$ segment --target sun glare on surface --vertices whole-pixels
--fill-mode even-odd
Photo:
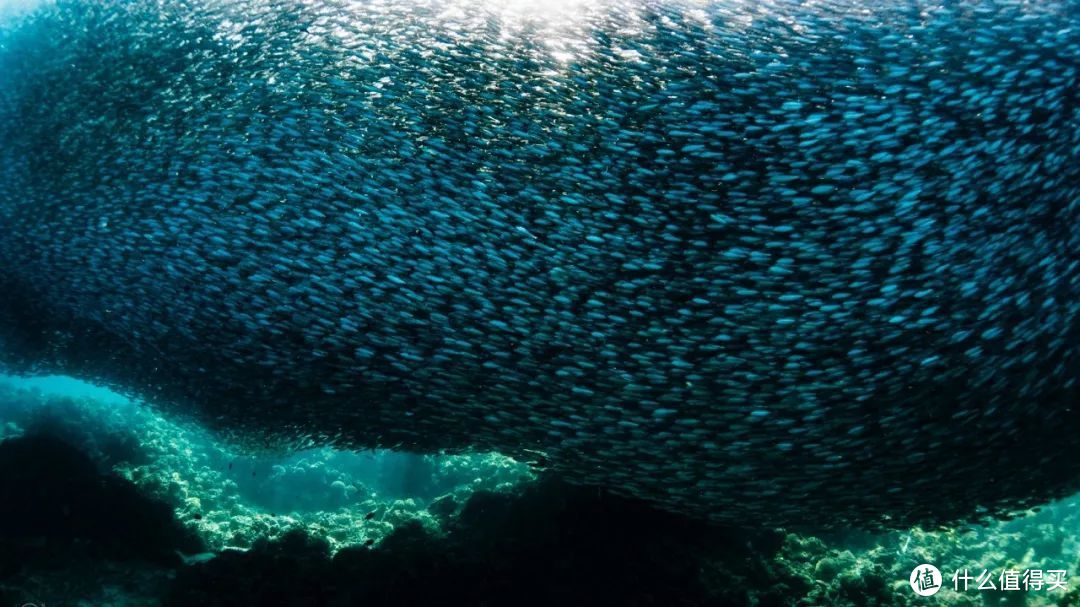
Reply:
[[[539,14],[555,17],[584,8],[591,4],[595,4],[595,0],[488,0],[488,4],[494,9]]]

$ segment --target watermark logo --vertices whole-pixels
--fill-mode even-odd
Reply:
[[[993,571],[983,569],[979,574],[972,576],[968,569],[956,571],[953,576],[953,582],[954,590],[965,591],[970,587],[974,587],[979,590],[1004,591],[1036,591],[1045,590],[1049,592],[1054,590],[1067,591],[1067,570],[1053,570],[1027,569],[1023,571],[1007,569],[1002,571],[996,576]]]
[[[965,592],[970,590],[1006,592],[1013,591],[1068,591],[1067,570],[1052,570],[1030,569],[1021,570],[1006,569],[999,572],[985,569],[979,570],[958,569],[952,575],[952,589],[957,592]],[[939,569],[930,564],[921,564],[914,568],[909,577],[909,582],[913,591],[920,596],[932,596],[941,590],[943,583],[943,577]]]
[[[941,588],[943,579],[940,570],[933,565],[929,564],[921,564],[914,568],[909,578],[909,582],[914,592],[921,596],[931,596],[937,593]]]

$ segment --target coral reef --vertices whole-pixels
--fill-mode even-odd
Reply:
[[[485,605],[697,605],[903,607],[927,604],[907,584],[914,565],[935,563],[947,577],[936,603],[960,607],[994,605],[1041,607],[1080,605],[1079,590],[953,591],[952,571],[1077,570],[1080,566],[1080,499],[1064,500],[1010,520],[946,529],[910,529],[885,533],[730,528],[692,520],[596,488],[572,486],[499,455],[417,456],[380,452],[355,454],[322,449],[285,453],[245,450],[182,420],[167,418],[140,403],[106,404],[87,398],[56,397],[0,385],[0,489],[11,498],[0,503],[0,598],[8,603],[35,600],[64,605],[399,605],[423,603]]]

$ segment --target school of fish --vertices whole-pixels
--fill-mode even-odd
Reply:
[[[536,459],[571,481],[643,498],[670,510],[723,522],[828,525],[896,525],[1008,514],[1080,488],[1080,12],[1075,1],[765,0],[54,0],[7,18],[0,30],[0,360],[14,371],[60,371],[114,385],[236,433],[421,451],[479,449]]]

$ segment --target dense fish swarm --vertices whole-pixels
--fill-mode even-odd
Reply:
[[[14,367],[59,369],[124,385],[152,398],[198,409],[216,425],[360,446],[497,450],[541,458],[569,479],[653,500],[672,510],[728,521],[896,524],[1009,512],[1079,487],[1080,398],[1080,27],[1074,1],[580,2],[371,1],[118,0],[50,3],[13,21],[0,34],[0,273],[3,358]]]

